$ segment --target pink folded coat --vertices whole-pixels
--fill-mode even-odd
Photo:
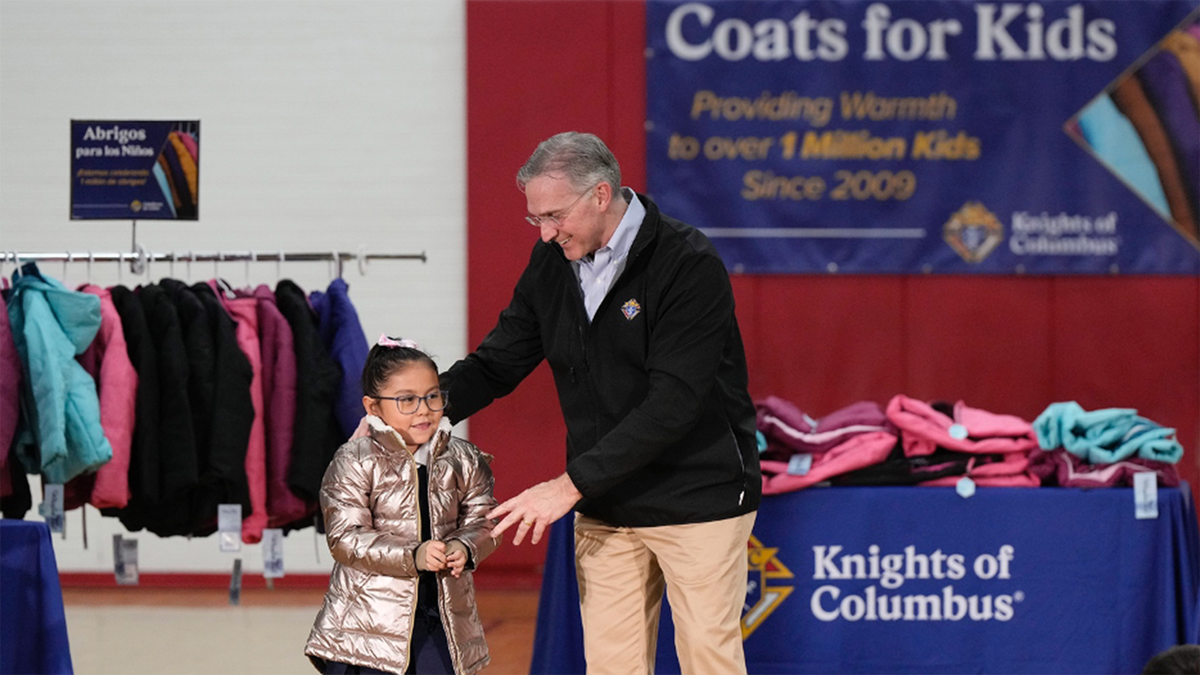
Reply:
[[[1031,423],[1016,416],[993,413],[968,407],[961,400],[954,405],[953,417],[943,414],[927,403],[898,394],[887,403],[887,416],[901,431],[901,440],[906,457],[930,455],[939,447],[962,452],[983,454],[1006,453],[1026,453],[1039,445]]]
[[[787,473],[788,462],[762,460],[761,464],[763,475],[763,494],[768,495],[796,491],[841,474],[878,463],[886,459],[896,445],[897,436],[886,432],[868,432],[856,436],[822,454],[814,455],[812,465],[805,475],[794,475]]]

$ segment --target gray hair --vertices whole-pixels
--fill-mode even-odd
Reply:
[[[603,141],[593,134],[572,131],[560,133],[540,143],[527,161],[518,172],[516,178],[519,187],[524,190],[529,181],[539,176],[551,174],[562,174],[574,188],[582,190],[603,182],[608,182],[615,197],[620,195],[621,180],[620,169],[616,158]]]

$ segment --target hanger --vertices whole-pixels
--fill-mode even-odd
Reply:
[[[94,255],[92,251],[88,250],[87,276],[89,283],[93,280],[92,272],[92,267],[94,259]]]
[[[169,275],[171,278],[175,278],[175,272],[176,252],[173,250],[170,257],[169,266]]]
[[[250,286],[250,272],[251,262],[257,262],[257,255],[255,251],[251,250],[245,262],[245,284],[248,289]]]
[[[367,264],[366,245],[360,245],[357,255],[357,263],[360,276],[366,276],[367,272],[366,270]]]
[[[186,269],[186,282],[191,283],[192,278],[191,267],[194,260],[194,252],[189,251]]]
[[[121,251],[118,255],[118,282],[123,284],[123,273],[125,258],[125,252]]]
[[[73,262],[73,252],[68,251],[66,256],[63,262],[63,266],[62,281],[64,285],[69,287],[69,284],[67,283],[68,267],[69,263]]]
[[[281,265],[285,258],[285,254],[282,249],[281,249],[276,260],[276,285],[280,281],[282,277],[281,272]]]

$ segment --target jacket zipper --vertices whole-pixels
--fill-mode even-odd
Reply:
[[[742,484],[742,489],[739,495],[738,502],[739,507],[743,504],[747,485],[747,475],[745,463],[735,434],[731,426],[727,426],[734,451],[741,470]]]
[[[439,620],[447,637],[447,643],[450,651],[455,672],[462,672],[462,656],[460,652],[458,642],[446,620],[449,615],[448,594],[442,592],[442,580],[435,575],[435,584],[438,594]],[[431,538],[433,537],[433,484],[433,472],[434,454],[431,450],[428,470],[428,498],[430,506]],[[447,437],[441,449],[444,450],[450,439]],[[442,452],[438,452],[439,457]]]
[[[409,628],[407,633],[408,647],[405,651],[405,662],[401,672],[407,671],[412,654],[412,639],[420,593],[420,571],[418,567],[415,583],[413,608],[410,613]],[[417,481],[419,492],[419,478],[415,459],[411,451],[408,450],[405,444],[405,453],[409,464]],[[416,498],[415,512],[417,523],[417,537],[420,538],[422,520],[419,501],[419,495],[414,491]],[[414,558],[417,550],[414,549]],[[416,559],[413,566],[416,567]]]

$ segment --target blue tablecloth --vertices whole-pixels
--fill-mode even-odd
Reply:
[[[965,500],[949,488],[895,487],[817,488],[763,499],[748,552],[751,572],[742,627],[750,673],[1140,673],[1149,657],[1175,644],[1200,642],[1200,534],[1189,488],[1159,490],[1159,518],[1136,521],[1132,489],[982,488]],[[531,670],[532,674],[583,673],[585,668],[573,559],[572,519],[568,516],[554,525],[549,543]],[[657,671],[679,673],[668,611],[660,631]]]
[[[45,523],[0,519],[0,674],[7,675],[38,673],[48,675],[71,674],[73,670],[67,634],[67,628],[56,562],[49,531]]]

